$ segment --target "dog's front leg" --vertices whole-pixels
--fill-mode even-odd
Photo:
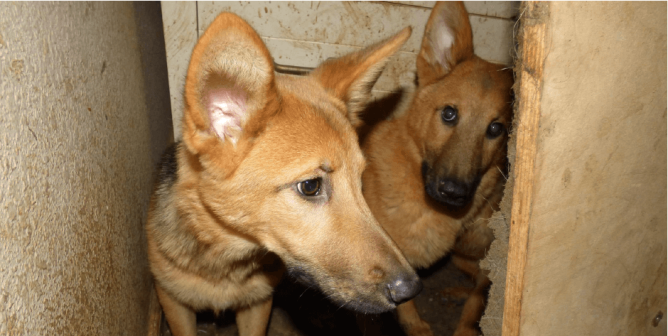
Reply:
[[[236,320],[240,336],[262,336],[266,335],[266,331],[270,317],[273,297],[270,296],[267,300],[253,305],[249,307],[242,309],[236,311]]]
[[[193,310],[175,300],[158,285],[156,284],[155,288],[158,298],[163,310],[171,332],[175,336],[196,336],[196,315]]]
[[[433,336],[433,332],[431,330],[429,325],[424,321],[420,318],[413,299],[409,301],[398,306],[397,307],[397,313],[399,322],[402,328],[408,336]]]

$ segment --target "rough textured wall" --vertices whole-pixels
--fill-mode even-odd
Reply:
[[[666,84],[666,2],[555,2],[550,4],[546,58],[544,68],[540,123],[527,256],[521,310],[520,335],[666,335]],[[652,323],[659,310],[665,315],[655,328]]]
[[[129,3],[0,3],[0,257],[0,335],[145,335],[151,282],[145,256],[143,226],[153,170],[151,145],[152,139],[133,5]]]

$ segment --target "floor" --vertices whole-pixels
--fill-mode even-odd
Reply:
[[[301,286],[286,279],[277,288],[274,300],[274,306],[267,336],[327,336],[331,335],[362,336],[405,336],[396,321],[393,312],[372,317],[371,325],[364,328],[359,327],[354,313],[345,309],[340,309],[328,301],[318,292]],[[446,287],[473,287],[473,283],[468,277],[453,266],[447,258],[429,269],[418,272],[423,279],[424,289],[415,300],[422,318],[430,324],[435,335],[451,335],[458,321],[463,302],[452,301],[438,294]],[[198,313],[198,336],[233,336],[238,335],[233,312],[225,312],[216,318],[212,313]],[[163,324],[163,336],[172,336],[167,327]]]

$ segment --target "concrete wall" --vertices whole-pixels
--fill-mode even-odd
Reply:
[[[666,2],[554,2],[549,4],[545,58],[540,106],[540,126],[537,130],[535,165],[529,222],[524,287],[522,291],[520,335],[666,335],[666,176]],[[655,317],[661,311],[664,318],[654,326]]]
[[[14,3],[2,2],[0,10],[0,335],[140,335],[146,333],[151,281],[147,267],[143,229],[156,152],[162,151],[171,130],[149,125],[151,120],[160,119],[156,104],[147,105],[147,98],[154,87],[148,87],[142,62],[143,46],[138,38],[135,9],[131,3]]]

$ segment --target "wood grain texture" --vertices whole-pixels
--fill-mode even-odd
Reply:
[[[659,311],[666,311],[666,2],[550,2],[547,20],[547,40],[543,73],[539,123],[528,234],[529,238],[521,301],[520,335],[558,336],[563,335],[614,336],[639,335],[666,335],[665,318],[655,326],[651,323]]]
[[[515,336],[519,335],[522,298],[529,232],[529,223],[531,212],[534,181],[534,165],[536,154],[536,148],[541,108],[541,100],[542,82],[546,44],[546,27],[545,20],[549,14],[549,3],[543,2],[527,2],[521,10],[522,14],[522,25],[520,39],[519,61],[516,67],[516,71],[519,75],[517,98],[519,102],[516,118],[519,118],[517,131],[516,159],[513,171],[515,182],[513,193],[513,202],[511,212],[511,222],[503,322],[503,336]]]
[[[503,18],[510,19],[517,15],[520,2],[518,1],[464,1],[464,4],[469,14],[484,16]],[[390,3],[418,7],[433,8],[436,2],[434,1],[387,1]]]
[[[412,26],[414,30],[412,35],[400,51],[418,53],[421,43],[424,26],[431,12],[431,8],[415,6],[405,6],[389,3],[347,2],[198,2],[199,29],[202,33],[218,14],[224,11],[233,12],[244,19],[264,38],[296,41],[310,45],[310,49],[315,50],[326,45],[347,46],[360,48],[390,36],[407,26]],[[506,18],[471,14],[470,18],[474,37],[474,46],[479,56],[494,63],[508,64],[512,62],[509,52],[512,46],[512,28],[514,21]],[[501,3],[483,3],[470,5],[477,11],[483,13],[495,13],[505,7],[507,13],[513,10],[513,4],[509,2]],[[269,50],[273,55],[280,56],[288,54],[281,50]],[[342,56],[334,54],[327,57]]]

